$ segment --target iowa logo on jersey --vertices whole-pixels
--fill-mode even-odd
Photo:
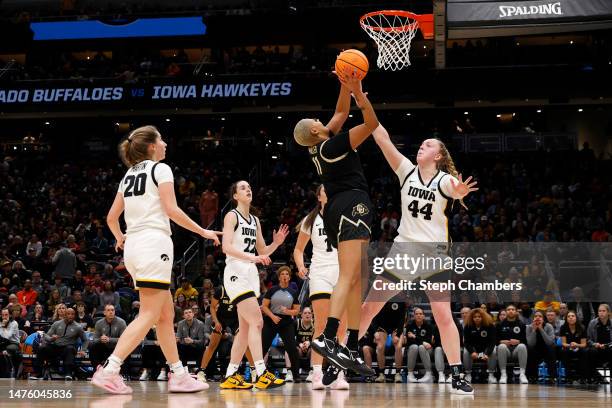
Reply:
[[[160,258],[161,258],[162,261],[169,261],[169,256],[166,254],[162,254]]]
[[[368,214],[369,212],[369,210],[365,204],[361,203],[360,203],[353,207],[352,211],[352,215],[353,217],[358,216],[363,216]]]
[[[237,276],[231,276],[230,279],[231,282],[235,282],[238,278]]]

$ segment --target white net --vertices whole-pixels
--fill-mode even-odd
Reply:
[[[386,14],[382,12],[365,16],[361,21],[361,26],[366,32],[376,43],[378,47],[378,51],[377,66],[382,69],[395,71],[400,70],[411,65],[409,54],[412,40],[415,36],[419,26],[418,22],[415,18],[406,15]]]

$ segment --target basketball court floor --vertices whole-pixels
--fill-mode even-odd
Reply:
[[[0,408],[23,407],[60,407],[125,408],[135,407],[144,408],[164,407],[173,408],[194,408],[198,407],[221,408],[321,408],[325,407],[339,408],[444,407],[491,407],[500,408],[537,406],[542,407],[612,407],[612,395],[609,385],[590,388],[567,386],[521,385],[475,385],[475,397],[450,395],[450,384],[372,384],[352,383],[350,391],[312,391],[309,384],[288,384],[282,388],[266,391],[247,391],[219,390],[218,383],[212,383],[209,390],[196,394],[166,394],[166,382],[130,382],[135,392],[130,396],[113,396],[103,393],[88,382],[40,381],[24,381],[0,380]],[[48,390],[57,390],[64,394],[71,390],[71,398],[42,398],[46,394],[53,395]],[[17,398],[17,391],[31,391],[35,398]]]

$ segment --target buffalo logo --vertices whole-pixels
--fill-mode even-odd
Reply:
[[[513,332],[516,334],[520,333],[520,328],[519,326],[515,326],[513,329]]]
[[[397,311],[399,307],[400,306],[396,303],[392,303],[391,308],[392,310]]]
[[[425,329],[421,329],[420,334],[421,337],[425,337],[426,333],[426,330]]]
[[[362,203],[360,203],[353,207],[352,212],[352,217],[359,216],[361,217],[368,214],[369,210],[367,206]]]
[[[480,332],[480,334],[482,338],[486,338],[488,335],[487,331],[484,331],[484,330]]]
[[[230,279],[231,282],[235,282],[238,278],[237,276],[231,276]]]
[[[161,256],[161,260],[164,261],[169,261],[169,256],[166,254],[162,254]]]

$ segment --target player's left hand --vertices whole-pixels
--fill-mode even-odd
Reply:
[[[120,251],[118,250],[122,250],[124,249],[125,237],[124,235],[121,235],[120,239],[117,240],[115,246],[115,251],[118,252]]]
[[[462,178],[462,174],[458,174],[458,179],[459,183],[456,183],[452,177],[450,178],[451,186],[453,190],[451,194],[452,197],[462,199],[470,193],[478,190],[479,189],[474,187],[478,184],[476,181],[470,182],[472,179],[471,175],[464,182]]]
[[[284,241],[289,234],[289,229],[288,225],[284,224],[283,224],[279,227],[279,231],[274,230],[273,233],[273,242],[278,245],[280,246]]]

